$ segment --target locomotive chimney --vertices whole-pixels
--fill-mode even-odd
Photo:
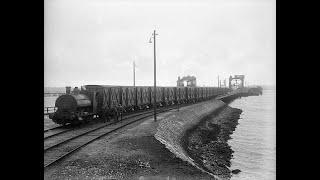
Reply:
[[[72,87],[68,86],[66,88],[66,94],[70,94],[71,92],[71,88]]]
[[[79,94],[79,90],[78,87],[75,87],[73,90],[73,94]]]

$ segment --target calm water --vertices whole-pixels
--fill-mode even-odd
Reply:
[[[238,175],[233,175],[232,180],[244,179],[267,180],[271,180],[276,178],[276,106],[275,102],[276,94],[276,89],[263,89],[263,96],[254,96],[237,99],[229,105],[232,107],[242,109],[243,111],[240,117],[238,126],[231,136],[233,138],[227,142],[235,152],[233,154],[231,169],[240,169],[241,171]]]
[[[47,96],[49,97],[44,97],[44,107],[54,107],[55,106],[55,102],[58,97],[59,96]]]

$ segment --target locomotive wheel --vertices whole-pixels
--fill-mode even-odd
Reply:
[[[84,117],[83,123],[85,123],[85,124],[89,123],[92,118],[91,116],[86,116],[88,117]]]
[[[79,121],[74,121],[70,123],[72,127],[73,126],[77,126],[81,124],[81,122]]]

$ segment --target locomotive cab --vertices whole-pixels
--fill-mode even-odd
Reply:
[[[91,115],[90,112],[92,112],[92,103],[88,96],[84,94],[80,94],[76,93],[77,94],[68,94],[62,95],[58,97],[55,103],[56,108],[57,106],[57,111],[50,117],[54,122],[60,124],[73,123],[78,121],[85,120],[85,118]]]

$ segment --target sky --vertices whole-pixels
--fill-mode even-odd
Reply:
[[[44,12],[44,87],[80,86],[89,84],[112,85],[133,85],[133,60],[136,65],[136,86],[153,86],[153,44],[148,42],[154,30],[156,31],[157,86],[175,86],[178,76],[182,77],[187,75],[196,76],[198,86],[217,86],[217,76],[221,79],[228,79],[230,75],[245,75],[245,81],[251,85],[276,85],[276,0],[137,0],[133,1],[127,0],[45,0]]]

